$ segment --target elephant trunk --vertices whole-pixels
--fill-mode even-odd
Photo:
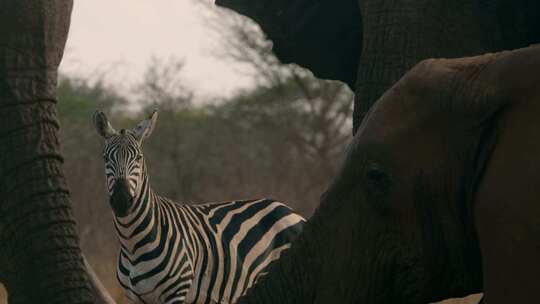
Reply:
[[[353,118],[355,133],[365,115],[378,98],[397,81],[400,77],[421,60],[429,58],[451,58],[475,55],[497,50],[503,48],[503,40],[494,7],[474,1],[464,0],[449,1],[435,5],[430,0],[410,1],[403,0],[391,1],[363,0],[358,1],[362,15],[363,27],[364,32],[362,53],[358,68],[355,105]],[[486,32],[492,33],[486,36]]]
[[[338,298],[341,303],[395,303],[390,300],[397,295],[391,290],[394,286],[393,282],[386,282],[387,278],[393,278],[392,274],[396,269],[391,262],[394,252],[388,248],[383,248],[385,240],[378,238],[385,233],[378,234],[377,224],[361,215],[367,214],[364,209],[365,204],[350,199],[342,200],[334,195],[333,198],[324,199],[316,213],[306,225],[303,233],[295,242],[290,250],[284,253],[278,262],[274,263],[269,270],[270,275],[262,277],[258,282],[238,303],[334,303]]]

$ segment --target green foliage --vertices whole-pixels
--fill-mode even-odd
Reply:
[[[116,129],[133,127],[156,107],[160,111],[156,129],[143,147],[149,170],[151,186],[160,194],[182,203],[221,201],[247,198],[270,197],[283,201],[308,218],[319,203],[319,198],[339,165],[342,151],[350,136],[352,93],[341,83],[320,80],[298,67],[280,65],[269,50],[267,41],[259,37],[253,37],[256,29],[244,27],[242,23],[235,25],[235,31],[250,31],[236,33],[241,40],[229,40],[236,49],[226,49],[260,74],[255,87],[211,103],[205,100],[196,100],[190,88],[183,86],[181,74],[183,65],[181,61],[154,59],[139,85],[135,86],[129,102],[115,90],[102,81],[93,82],[65,77],[60,78],[58,91],[61,137],[66,172],[71,190],[83,248],[90,262],[109,288],[120,299],[122,293],[117,285],[114,272],[118,243],[116,239],[106,192],[101,149],[102,143],[91,122],[92,113],[97,109],[104,110]]]
[[[76,120],[87,119],[96,109],[111,110],[114,106],[118,107],[127,103],[127,101],[112,89],[106,87],[104,83],[100,81],[90,84],[87,80],[64,77],[60,77],[57,91],[59,102],[58,107],[59,113],[62,120]]]
[[[101,148],[102,143],[91,122],[92,113],[97,109],[105,110],[116,129],[133,127],[157,106],[159,114],[156,130],[143,146],[149,167],[152,187],[160,194],[184,203],[217,201],[261,197],[272,197],[286,202],[305,216],[309,216],[317,205],[319,197],[334,173],[348,137],[351,93],[338,83],[320,81],[306,75],[299,79],[292,78],[275,86],[261,86],[215,103],[204,103],[190,99],[179,106],[170,103],[170,99],[144,104],[140,107],[129,103],[112,89],[100,82],[93,84],[63,77],[59,86],[59,112],[62,125],[61,138],[67,177],[72,193],[75,211],[79,224],[83,249],[107,286],[116,286],[114,273],[117,244],[105,187]],[[172,96],[157,92],[154,96]],[[178,92],[177,96],[191,96]],[[134,109],[128,112],[121,111],[127,108]]]

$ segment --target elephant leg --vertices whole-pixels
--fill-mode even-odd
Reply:
[[[0,242],[0,278],[7,288],[10,303],[94,303],[81,255],[75,222],[72,214],[68,191],[63,172],[58,136],[59,125],[56,113],[56,97],[57,69],[61,59],[69,27],[72,0],[37,0],[33,1],[1,0],[0,5]]]

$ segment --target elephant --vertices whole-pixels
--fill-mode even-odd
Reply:
[[[483,53],[523,47],[540,41],[540,2],[529,0],[496,0],[492,1],[470,0],[445,1],[367,0],[345,0],[337,2],[329,0],[297,0],[293,1],[277,0],[259,0],[255,1],[235,0],[216,0],[216,4],[229,8],[254,19],[273,42],[273,51],[282,62],[298,64],[311,70],[316,76],[343,81],[355,92],[353,123],[353,135],[357,131],[364,117],[374,103],[408,70],[423,59],[432,58],[453,58],[483,54]]]
[[[55,89],[57,73],[68,31],[72,0],[0,0],[0,211],[0,281],[6,285],[11,303],[93,303],[93,296],[80,251],[67,188],[62,171],[62,158],[59,147]],[[373,130],[376,122],[361,119],[374,102],[406,71],[422,59],[433,57],[457,57],[519,47],[538,41],[539,4],[529,0],[465,1],[404,1],[343,0],[341,6],[331,6],[329,0],[268,1],[218,0],[218,3],[239,4],[249,16],[257,8],[259,22],[274,41],[276,51],[284,45],[281,60],[300,63],[324,77],[342,80],[356,91],[354,129],[359,129],[361,120]],[[361,232],[381,227],[395,233],[406,233],[374,219],[395,214],[390,204],[366,222],[356,222],[362,210],[376,207],[359,204],[355,198],[361,194],[346,187],[355,183],[349,177],[362,168],[361,145],[352,144],[348,162],[328,193],[299,243],[275,267],[275,274],[271,273],[243,300],[260,299],[261,303],[272,302],[292,303],[333,302],[338,298],[346,302],[360,301],[359,289],[380,303],[399,296],[393,284],[404,283],[391,276],[378,276],[375,280],[361,279],[366,285],[355,285],[356,269],[401,273],[419,271],[418,276],[424,276],[422,270],[402,268],[408,263],[382,264],[346,257],[369,256],[369,247],[362,247]],[[456,239],[463,251],[433,261],[432,270],[443,261],[455,259],[443,265],[475,265],[482,258],[482,274],[472,267],[460,266],[463,277],[446,285],[428,279],[423,284],[433,284],[436,294],[427,294],[426,290],[403,292],[412,296],[401,301],[431,300],[478,291],[483,286],[486,290],[487,301],[498,301],[498,296],[519,295],[514,284],[523,283],[522,298],[529,297],[527,276],[517,275],[513,283],[504,287],[499,271],[505,274],[528,268],[529,256],[518,257],[516,269],[488,267],[497,261],[496,249],[512,256],[508,241],[515,241],[510,233],[499,239],[492,233],[508,226],[490,226],[497,217],[476,217],[478,243],[471,240],[470,225],[456,226],[449,220],[439,222],[441,228],[456,227],[447,237],[468,235],[465,239]],[[507,172],[512,191],[534,191],[531,181],[516,177],[514,170],[525,168],[529,174],[536,167],[522,164],[533,154],[519,155],[522,166],[504,167],[501,161],[476,172],[482,172],[475,198],[497,199],[511,193],[491,191],[500,171]],[[516,116],[530,114],[518,107],[515,113],[503,108],[492,115],[506,132],[519,131]],[[501,159],[514,149],[507,143],[504,149],[499,139],[490,158]],[[475,206],[475,214],[505,211],[504,205],[497,209],[478,202]],[[370,180],[379,180],[384,186],[386,178],[376,170],[369,170]],[[516,214],[530,220],[533,210],[526,214],[514,206],[506,216]],[[469,98],[478,98],[488,91],[474,88]],[[369,197],[384,199],[384,192],[369,190]],[[343,253],[339,263],[328,264],[337,252]],[[428,90],[439,85],[416,80]],[[508,87],[514,79],[507,79],[492,71]],[[537,225],[532,223],[525,227],[511,227],[518,232]],[[501,91],[502,96],[514,96],[516,90]],[[422,236],[428,238],[449,232],[445,230]],[[379,262],[389,250],[373,255]],[[420,203],[435,200],[437,196],[427,195]],[[469,215],[459,220],[470,220],[470,210],[466,209],[459,212]],[[513,75],[519,78],[532,77],[524,72]],[[404,84],[413,83],[416,69]],[[489,140],[478,147],[491,147]],[[426,254],[439,248],[426,247]],[[516,223],[503,217],[501,223]],[[336,47],[322,49],[320,43]],[[391,92],[381,100],[391,99]],[[374,287],[384,286],[389,292]],[[329,22],[325,13],[332,13]],[[360,184],[359,189],[372,186]],[[299,43],[289,47],[285,43]],[[324,28],[330,22],[334,27]],[[481,138],[492,138],[487,134]]]
[[[318,77],[340,80],[346,83],[356,93],[353,120],[353,132],[357,130],[363,118],[373,103],[407,71],[421,60],[429,58],[451,58],[478,55],[488,52],[524,47],[540,41],[540,2],[533,0],[462,0],[446,1],[420,0],[416,1],[398,0],[216,0],[216,4],[229,8],[254,19],[273,42],[273,50],[280,60],[286,63],[296,63],[309,69]]]
[[[58,138],[59,125],[56,113],[56,93],[57,69],[61,60],[68,32],[72,5],[72,0],[0,0],[0,245],[0,280],[7,289],[10,303],[94,303],[94,297],[80,251],[74,218],[72,214],[69,194],[62,168],[62,160]]]
[[[540,180],[540,86],[540,45],[517,50],[456,59],[431,59],[422,61],[406,74],[377,101],[365,117],[349,147],[343,166],[322,198],[320,206],[307,224],[300,238],[269,272],[239,303],[430,303],[444,299],[484,291],[485,303],[532,303],[537,296],[540,248],[540,190],[537,185]]]

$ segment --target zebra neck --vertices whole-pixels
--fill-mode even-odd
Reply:
[[[142,188],[139,195],[135,198],[130,213],[124,217],[119,217],[115,215],[114,220],[116,230],[120,241],[123,248],[130,252],[136,249],[135,246],[143,237],[151,237],[155,232],[154,226],[158,225],[161,221],[158,203],[159,200],[157,195],[152,190],[148,182],[148,177],[144,173],[143,178]]]

